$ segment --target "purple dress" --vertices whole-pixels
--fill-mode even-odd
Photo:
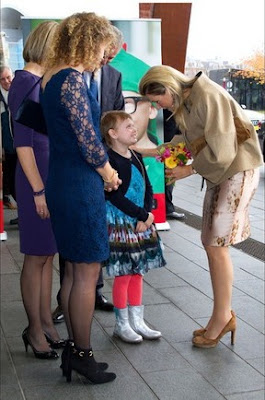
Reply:
[[[57,251],[55,239],[52,230],[50,219],[42,220],[37,213],[33,195],[33,191],[18,160],[16,171],[16,199],[18,207],[19,230],[20,238],[20,251],[25,254],[38,256],[51,255],[55,254]],[[39,79],[39,77],[25,70],[17,70],[9,91],[8,102],[14,126],[14,147],[32,147],[35,157],[38,169],[45,185],[48,172],[49,144],[48,137],[22,125],[14,121],[14,117],[18,108],[26,94]],[[40,85],[37,84],[29,97],[36,101],[39,101],[39,95]]]

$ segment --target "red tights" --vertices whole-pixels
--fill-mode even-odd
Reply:
[[[115,308],[121,309],[125,308],[129,305],[134,306],[138,306],[142,304],[143,279],[143,275],[127,275],[123,276],[115,277],[113,285],[112,296],[113,294],[113,303]]]

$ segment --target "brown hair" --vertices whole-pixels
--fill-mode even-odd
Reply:
[[[76,66],[80,64],[83,64],[87,70],[93,70],[100,67],[101,60],[98,59],[99,46],[103,44],[107,46],[110,44],[113,39],[113,32],[111,24],[105,17],[98,16],[94,13],[88,13],[84,12],[74,14],[62,20],[56,33],[50,55],[47,61],[47,67],[49,68],[64,63],[68,65]]]
[[[105,140],[106,143],[110,148],[112,144],[111,136],[110,138],[109,131],[110,129],[114,129],[116,128],[118,123],[124,121],[128,119],[132,119],[131,115],[123,111],[117,110],[113,111],[111,111],[104,113],[101,119],[101,127],[100,125],[102,135]]]
[[[49,51],[57,26],[58,28],[58,23],[54,21],[44,21],[37,26],[34,30],[30,32],[29,36],[27,38],[23,51],[23,57],[26,62],[33,62],[38,64],[43,65],[47,57],[47,52]]]
[[[195,82],[198,78],[198,73],[194,78],[190,78],[173,68],[169,66],[163,65],[155,66],[150,68],[142,78],[139,84],[139,91],[142,96],[151,95],[165,95],[167,88],[171,94],[173,98],[173,108],[172,115],[180,128],[185,131],[186,127],[183,115],[184,98],[183,93],[184,90],[192,87]]]

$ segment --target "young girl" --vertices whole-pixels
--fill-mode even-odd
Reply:
[[[143,319],[142,290],[143,286],[143,276],[149,269],[161,267],[165,265],[158,235],[153,224],[154,217],[151,212],[153,199],[152,194],[152,188],[147,175],[140,155],[128,148],[137,142],[137,131],[130,115],[122,111],[111,111],[103,115],[101,122],[101,131],[109,148],[108,154],[111,165],[118,173],[123,183],[116,192],[106,193],[106,202],[108,229],[110,248],[110,257],[105,263],[108,275],[115,277],[113,287],[113,300],[116,318],[116,322],[113,334],[126,342],[138,343],[144,339],[157,339],[161,337],[161,332],[150,329],[145,323]]]

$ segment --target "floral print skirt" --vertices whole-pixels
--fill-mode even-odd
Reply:
[[[250,202],[258,186],[259,178],[259,168],[238,173],[220,184],[206,191],[203,208],[202,232],[201,237],[203,245],[212,246],[227,246],[242,242],[247,239],[250,235],[249,208]]]

